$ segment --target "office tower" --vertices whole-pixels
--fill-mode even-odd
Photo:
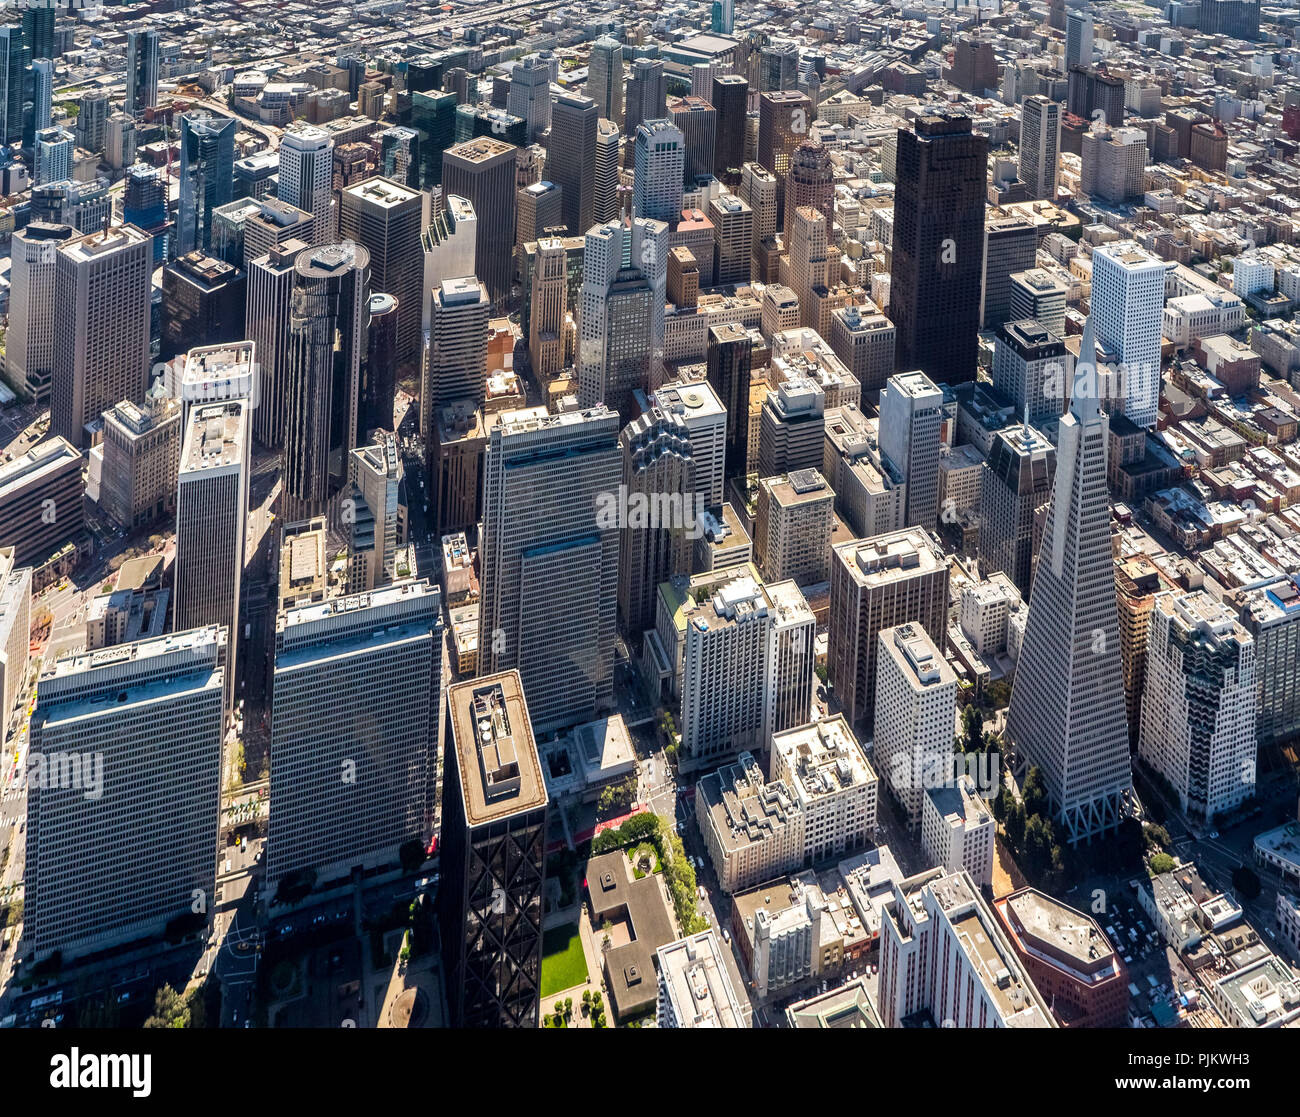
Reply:
[[[1090,66],[1092,61],[1094,32],[1092,16],[1085,11],[1073,10],[1066,13],[1066,36],[1064,62],[1067,74],[1072,66]]]
[[[832,546],[828,657],[828,674],[850,723],[873,725],[876,694],[878,635],[882,629],[918,621],[935,644],[946,639],[948,610],[948,568],[944,556],[927,533],[918,528],[907,528],[886,534]]]
[[[597,105],[600,118],[621,124],[624,118],[624,60],[622,43],[608,36],[601,36],[592,46],[589,58],[586,93]]]
[[[314,240],[315,218],[311,213],[276,198],[267,198],[260,201],[257,211],[246,217],[243,232],[244,245],[243,260],[248,263],[269,253],[275,248],[294,240],[310,245]]]
[[[487,371],[487,334],[491,305],[486,287],[472,275],[443,281],[432,293],[429,339],[421,395],[421,429],[430,455],[434,449],[433,431],[440,410],[458,400],[471,400],[474,406],[481,406],[484,400]]]
[[[280,147],[278,198],[313,215],[313,245],[329,244],[334,240],[333,195],[333,156],[334,140],[328,132],[310,125],[292,127],[284,132]]]
[[[622,485],[616,493],[607,495],[602,512],[617,519],[620,535],[618,610],[621,627],[635,646],[640,646],[642,632],[654,626],[658,586],[674,576],[691,573],[692,540],[697,537],[696,514],[703,510],[702,501],[697,508],[696,464],[686,423],[681,415],[652,408],[625,426],[619,437],[622,466]]]
[[[33,185],[39,186],[48,183],[70,180],[74,145],[73,136],[60,127],[49,127],[36,130],[34,137]]]
[[[573,94],[564,94],[556,98],[552,112],[550,137],[548,141],[547,174],[562,190],[563,223],[571,235],[582,235],[594,224],[595,184],[598,124],[602,112],[592,98]]]
[[[732,194],[720,194],[709,202],[709,216],[714,228],[714,255],[713,282],[718,286],[747,284],[750,280],[752,256],[754,217],[753,209]]]
[[[510,113],[525,122],[525,144],[536,143],[540,135],[552,126],[552,106],[550,90],[551,72],[549,61],[541,55],[532,55],[517,62],[511,72],[507,108]]]
[[[324,514],[332,490],[346,475],[346,455],[358,442],[361,364],[365,351],[370,297],[369,255],[365,247],[354,243],[325,246],[297,253],[285,360],[280,381],[284,409],[282,515],[289,523]]]
[[[420,237],[424,260],[424,292],[422,314],[422,329],[426,335],[431,323],[433,290],[447,280],[475,274],[475,257],[477,230],[477,217],[473,206],[467,199],[451,194],[435,207],[430,220]]]
[[[59,52],[56,46],[55,25],[55,6],[25,6],[21,18],[24,42],[32,60],[53,60]]]
[[[1096,389],[1094,328],[1090,317],[1084,333],[1073,385],[1070,411],[1060,421],[1057,468],[1007,723],[1007,734],[1024,758],[1041,768],[1051,804],[1071,843],[1116,829],[1123,816],[1131,782],[1111,552],[1106,474],[1108,420],[1099,408]]]
[[[5,733],[20,697],[25,701],[28,691],[29,648],[31,609],[32,568],[16,566],[13,547],[0,548],[0,734]]]
[[[977,363],[981,281],[984,273],[984,225],[987,137],[972,131],[970,117],[921,116],[912,131],[899,129],[889,312],[897,328],[895,361],[899,370],[921,369],[939,384],[961,383],[975,378]]]
[[[755,557],[760,571],[767,583],[791,579],[804,586],[828,581],[830,549],[835,494],[817,469],[801,469],[782,477],[764,477],[758,483],[754,545]]]
[[[725,460],[725,477],[746,476],[758,463],[748,463],[748,416],[752,361],[752,346],[747,332],[739,325],[733,323],[710,327],[707,354],[707,379],[727,415],[727,431]]]
[[[782,475],[798,470],[820,467],[823,460],[825,420],[825,394],[818,382],[811,378],[795,377],[784,381],[768,393],[761,412],[760,425],[758,474],[762,477]]]
[[[13,548],[15,563],[41,567],[70,539],[76,537],[84,525],[84,482],[82,478],[82,458],[77,449],[65,439],[56,436],[40,442],[25,453],[0,466],[0,547]]]
[[[1088,196],[1118,203],[1143,196],[1145,192],[1145,169],[1147,161],[1147,134],[1138,128],[1109,128],[1102,130],[1090,130],[1082,136],[1082,171],[1079,188]]]
[[[711,30],[715,33],[730,35],[734,32],[734,0],[713,0],[711,8]]]
[[[405,542],[407,512],[404,501],[404,473],[398,440],[391,432],[375,428],[371,443],[356,448],[349,454],[349,478],[355,503],[353,512],[368,514],[373,541],[374,561],[364,588],[370,589],[397,581],[399,549]]]
[[[339,198],[339,236],[364,245],[370,256],[372,289],[392,294],[397,300],[398,328],[396,357],[401,361],[417,353],[421,335],[423,261],[420,238],[425,222],[425,196],[419,191],[384,178],[372,178],[341,191]]]
[[[155,267],[162,265],[169,257],[171,223],[168,208],[168,185],[162,168],[154,168],[142,163],[127,167],[123,196],[123,224],[133,225],[151,235],[153,263]]]
[[[365,81],[358,86],[357,95],[358,114],[376,121],[382,120],[384,102],[388,91],[380,81]]]
[[[893,323],[881,313],[863,313],[863,308],[850,306],[835,309],[830,316],[831,325],[828,340],[832,350],[858,382],[864,392],[882,389],[893,372],[894,364],[895,328]]]
[[[1153,428],[1157,420],[1161,373],[1161,340],[1166,262],[1129,240],[1098,246],[1093,252],[1093,282],[1091,304],[1097,339],[1120,365],[1125,417],[1141,428]]]
[[[419,189],[420,175],[420,156],[419,133],[416,129],[400,126],[393,126],[379,133],[380,144],[379,169],[382,176],[414,189]]]
[[[520,671],[494,673],[449,687],[444,738],[447,752],[443,783],[440,924],[452,1027],[536,1027],[538,1022],[547,830],[548,795],[533,731]]]
[[[680,129],[667,120],[654,119],[640,125],[635,134],[635,173],[633,193],[633,212],[635,216],[668,222],[674,224],[681,219],[685,157],[685,141]]]
[[[410,94],[411,104],[409,125],[419,133],[418,146],[420,168],[419,187],[425,191],[443,183],[444,152],[455,143],[455,131],[457,116],[457,96],[453,93],[438,93],[415,91]],[[444,183],[444,196],[448,193]]]
[[[943,392],[931,379],[921,372],[897,374],[889,378],[880,396],[879,444],[881,453],[896,467],[907,487],[905,524],[918,526],[928,531],[934,530],[938,516],[938,467],[943,415]]]
[[[26,76],[30,65],[31,59],[24,42],[22,25],[18,22],[0,26],[0,115],[0,142],[12,145],[21,145],[24,139],[24,100]]]
[[[622,122],[624,134],[630,137],[635,136],[640,125],[644,123],[663,119],[666,115],[666,82],[664,62],[658,59],[636,58],[632,62],[626,85],[625,117]]]
[[[537,242],[537,253],[532,275],[531,288],[527,294],[530,304],[528,347],[530,365],[535,375],[543,385],[565,367],[565,337],[568,308],[567,258],[562,240],[545,236]]]
[[[1067,112],[1088,121],[1094,121],[1103,127],[1116,127],[1122,124],[1125,117],[1125,82],[1102,69],[1089,66],[1068,70]]]
[[[1202,0],[1198,27],[1202,34],[1221,34],[1235,39],[1258,40],[1261,15],[1261,0]]]
[[[563,216],[563,190],[551,181],[541,181],[522,188],[517,192],[515,245],[519,246],[543,236],[548,229],[557,230],[565,224]]]
[[[1059,172],[1061,105],[1044,96],[1036,95],[1025,98],[1021,105],[1021,124],[1018,169],[1018,176],[1027,186],[1030,199],[1044,199],[1055,202]]]
[[[682,134],[684,141],[684,162],[683,179],[686,184],[693,185],[697,177],[712,175],[714,166],[718,111],[704,98],[697,95],[675,99],[668,107],[668,118]]]
[[[51,431],[62,435],[77,447],[87,445],[86,425],[98,419],[102,412],[124,398],[140,403],[148,386],[150,346],[151,237],[129,225],[62,242],[56,252],[54,318],[59,327],[59,343],[55,346],[51,384]]]
[[[399,300],[386,292],[372,292],[370,298],[366,356],[363,366],[363,376],[360,395],[361,435],[377,429],[389,429],[393,425],[398,379]]]
[[[1254,795],[1256,779],[1256,650],[1254,640],[1225,604],[1200,589],[1192,592],[1162,593],[1156,597],[1150,620],[1138,756],[1171,786],[1184,813],[1206,825]]]
[[[798,330],[800,326],[800,310],[798,297],[792,289],[780,284],[767,284],[764,288],[762,302],[760,325],[761,336],[770,344],[777,335],[788,330]]]
[[[619,531],[616,525],[600,526],[599,494],[616,493],[622,471],[618,446],[619,418],[613,411],[601,407],[549,417],[530,410],[507,415],[490,431],[485,468],[483,515],[480,550],[481,584],[479,643],[481,668],[489,674],[517,668],[529,693],[534,728],[540,732],[592,719],[611,702],[613,655],[617,612]],[[539,593],[519,592],[526,586],[539,587]]]
[[[1300,644],[1300,588],[1292,575],[1240,593],[1240,621],[1253,639],[1256,653],[1257,707],[1256,733],[1259,741],[1268,745],[1294,735],[1300,727],[1300,656],[1296,653]]]
[[[279,154],[278,150],[274,152],[263,151],[236,161],[234,174],[235,182],[235,197],[268,198],[273,198],[278,184]]]
[[[407,581],[363,594],[291,606],[277,615],[271,707],[271,806],[268,826],[266,878],[269,892],[287,878],[312,872],[312,879],[332,880],[358,870],[395,866],[403,846],[411,841],[426,849],[433,834],[443,629],[440,590],[424,581]]]
[[[260,203],[254,199],[246,198],[235,200],[212,210],[211,256],[237,267],[245,267],[245,226],[250,218],[260,213]]]
[[[173,598],[173,628],[178,631],[212,625],[225,627],[227,633],[225,665],[232,709],[237,696],[233,682],[241,673],[236,649],[242,636],[240,613],[249,497],[251,456],[250,405],[245,398],[195,405],[188,410],[182,442],[177,489],[176,549]]]
[[[179,257],[162,270],[162,305],[160,319],[160,355],[165,362],[188,349],[242,340],[245,336],[246,274],[243,269],[197,251]]]
[[[33,222],[12,234],[11,250],[9,323],[4,356],[6,373],[11,384],[23,387],[33,400],[42,404],[48,399],[55,356],[55,295],[57,254],[59,246],[75,234],[69,226]]]
[[[36,57],[31,65],[33,102],[29,130],[33,132],[49,127],[52,123],[54,64],[49,58]]]
[[[112,169],[119,170],[130,167],[135,161],[136,147],[136,132],[134,119],[126,113],[116,112],[109,116],[106,123],[104,148],[105,160]]]
[[[957,678],[940,647],[917,622],[883,628],[878,635],[873,761],[890,792],[902,808],[911,831],[919,830],[926,789],[950,785],[953,777],[953,747]]]
[[[225,632],[209,627],[62,658],[47,666],[39,681],[31,728],[31,756],[68,761],[69,781],[29,764],[27,782],[25,937],[40,960],[57,951],[68,957],[162,933],[175,923],[204,927],[215,908],[226,681]]]
[[[127,32],[126,89],[123,110],[137,120],[157,104],[159,73],[159,32],[152,30]]]
[[[599,119],[595,143],[593,179],[593,223],[603,224],[617,217],[622,206],[619,199],[620,133],[617,125],[606,119]]]
[[[309,248],[305,241],[293,239],[273,246],[270,252],[249,262],[247,274],[246,334],[254,344],[258,363],[259,403],[253,413],[253,435],[263,447],[277,450],[282,447],[286,420],[286,375],[289,352],[289,331],[297,254]]]
[[[458,105],[455,111],[455,124],[454,143],[461,143],[484,136],[490,136],[520,148],[528,148],[528,122],[523,118],[508,112],[504,109]]]
[[[725,479],[724,465],[727,435],[727,414],[709,381],[666,383],[653,393],[652,404],[655,409],[681,418],[685,424],[694,463],[696,507],[716,508],[723,503]]]
[[[650,387],[653,288],[648,281],[647,270],[659,271],[657,243],[647,226],[663,227],[660,222],[635,223],[630,231],[617,222],[591,228],[585,239],[580,305],[577,368],[579,403],[586,408],[602,402],[628,419],[633,415],[633,392]],[[638,265],[645,261],[645,267],[623,265],[626,258]],[[666,257],[663,266],[666,294]]]
[[[744,1028],[741,1006],[724,962],[723,947],[716,932],[711,928],[657,948],[655,952],[655,971],[658,977],[658,996],[655,1022],[659,1028]],[[718,32],[724,19],[728,18],[734,0],[713,0],[713,29]],[[719,15],[724,9],[728,16]]]
[[[510,296],[513,270],[516,195],[515,166],[518,148],[491,137],[481,137],[446,149],[443,158],[443,196],[455,194],[466,199],[482,219],[477,222],[475,254],[478,277],[486,287],[494,304],[501,305]]]
[[[687,247],[677,246],[669,253],[666,286],[667,300],[675,307],[681,308],[698,306],[699,289],[699,268],[695,257]]]
[[[1010,304],[1008,322],[1022,322],[1031,318],[1058,338],[1064,337],[1066,304],[1069,286],[1065,279],[1056,274],[1040,269],[1035,268],[1010,275]]]
[[[745,78],[736,74],[725,74],[713,77],[711,99],[717,114],[716,138],[714,154],[713,171],[719,178],[737,181],[745,161],[745,140],[749,85]]]
[[[996,329],[1009,319],[1011,295],[1011,275],[1033,267],[1035,262],[1037,239],[1033,222],[1020,217],[990,215],[985,225],[984,261],[981,318],[984,329]]]
[[[807,206],[796,209],[792,214],[792,231],[789,244],[790,282],[799,302],[801,325],[820,331],[820,319],[823,300],[817,296],[829,287],[830,250],[826,217],[819,211]]]
[[[105,151],[108,118],[111,114],[111,106],[108,94],[100,90],[93,90],[82,95],[79,100],[75,129],[77,146],[97,154]]]
[[[761,47],[758,64],[759,92],[791,90],[797,82],[800,62],[798,44],[789,40],[771,42]]]
[[[103,413],[103,427],[100,508],[118,525],[128,530],[174,516],[181,446],[182,410],[179,401],[151,396],[142,407],[125,400]]]
[[[784,233],[787,247],[791,240],[795,213],[799,207],[808,206],[820,211],[825,217],[828,237],[835,220],[833,168],[828,151],[822,144],[804,139],[794,150],[785,184],[785,216]]]
[[[989,450],[980,489],[979,550],[979,570],[986,577],[997,571],[1005,573],[1024,596],[1028,597],[1035,568],[1035,510],[1050,499],[1052,482],[1058,459],[1052,444],[1037,430],[1024,424],[1003,429],[995,436]]]
[[[759,96],[759,126],[757,162],[775,177],[776,183],[776,227],[785,228],[785,190],[794,150],[806,138],[814,116],[813,106],[806,94],[782,87],[764,87],[774,91],[764,92]],[[749,197],[746,201],[758,211],[753,198]]]
[[[980,894],[979,888],[968,872],[937,867],[895,883],[881,911],[878,1001],[884,1027],[901,1028],[915,1021],[933,1021],[944,1027],[1025,1029],[1058,1027],[1048,1004],[1028,974],[1011,941]]]
[[[993,386],[996,393],[1014,406],[1016,417],[1025,423],[1045,430],[1063,413],[1066,371],[1068,359],[1064,342],[1040,323],[1031,319],[1005,322],[998,330],[995,340],[993,363]]]
[[[776,176],[758,163],[747,162],[742,165],[739,195],[754,211],[754,249],[757,256],[759,247],[766,238],[774,236],[777,230],[777,192],[778,186]]]

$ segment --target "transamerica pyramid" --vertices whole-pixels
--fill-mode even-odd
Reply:
[[[1024,759],[1040,767],[1061,835],[1074,844],[1114,829],[1125,815],[1131,791],[1131,771],[1109,523],[1107,484],[1108,419],[1099,407],[1094,331],[1090,317],[1085,326],[1068,413],[1060,421],[1056,473],[1007,720],[1007,736]]]

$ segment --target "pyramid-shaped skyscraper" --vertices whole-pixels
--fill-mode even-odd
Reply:
[[[1125,815],[1131,791],[1131,772],[1110,535],[1107,484],[1108,419],[1099,407],[1094,334],[1091,319],[1084,330],[1069,411],[1061,420],[1054,489],[1033,584],[1026,630],[1010,704],[1006,733],[1022,758],[1040,768],[1057,820],[1057,833],[1074,844],[1113,830]]]

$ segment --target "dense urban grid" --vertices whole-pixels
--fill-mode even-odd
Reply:
[[[825,0],[531,2],[152,0],[97,7],[29,0],[0,14],[0,368],[0,1027],[1300,1028],[1300,4],[1295,0]]]

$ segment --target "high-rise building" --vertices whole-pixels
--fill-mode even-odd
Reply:
[[[827,149],[820,143],[805,139],[794,149],[785,185],[785,216],[784,233],[787,246],[791,244],[795,213],[799,207],[810,206],[825,216],[828,239],[835,220],[833,167]]]
[[[607,119],[602,118],[598,122],[595,144],[593,179],[593,223],[605,223],[617,217],[621,209],[619,194],[619,175],[621,134],[617,125]]]
[[[49,58],[35,57],[31,66],[33,100],[30,116],[29,130],[33,133],[52,125],[54,64]]]
[[[140,403],[148,386],[150,362],[150,279],[153,268],[151,237],[134,226],[128,225],[61,242],[56,254],[54,316],[62,340],[55,346],[51,384],[51,429],[79,448],[88,444],[86,426],[123,398]]]
[[[1033,267],[1036,259],[1037,234],[1033,222],[1017,216],[997,215],[995,210],[985,223],[985,246],[981,319],[985,330],[996,329],[1010,318],[1011,276]]]
[[[123,111],[137,119],[157,105],[158,86],[160,71],[160,34],[155,30],[127,32],[126,87]]]
[[[744,163],[741,169],[739,196],[754,211],[754,255],[758,255],[761,246],[766,239],[774,236],[777,230],[777,193],[778,185],[776,177],[762,165],[753,161]]]
[[[445,732],[446,760],[443,785],[440,922],[452,1027],[537,1027],[539,1013],[548,795],[519,671],[494,672],[449,688]]]
[[[979,566],[985,577],[997,571],[1004,572],[1024,595],[1028,596],[1034,571],[1035,511],[1049,500],[1057,461],[1056,451],[1049,440],[1033,427],[1022,424],[1005,428],[995,436],[988,454],[980,487]]]
[[[422,315],[422,329],[426,336],[431,324],[433,290],[447,280],[475,274],[475,257],[477,230],[477,218],[473,205],[466,199],[453,194],[444,198],[439,206],[435,207],[429,222],[421,236],[421,244],[424,257],[424,293]]]
[[[433,835],[443,633],[440,590],[424,581],[406,581],[357,595],[288,607],[277,615],[271,706],[271,798],[267,847],[267,887],[310,870],[323,880],[398,863],[400,849],[411,841],[426,849]]]
[[[663,119],[666,114],[666,80],[663,60],[641,57],[632,61],[626,87],[625,117],[622,122],[624,134],[630,137],[635,136],[639,126],[646,122]]]
[[[1066,13],[1066,36],[1064,63],[1067,74],[1072,66],[1090,66],[1092,61],[1094,34],[1093,17],[1087,12],[1075,9]]]
[[[1018,168],[1019,179],[1027,185],[1030,198],[1055,201],[1059,172],[1061,105],[1044,96],[1035,95],[1026,98],[1021,104],[1021,125]]]
[[[1161,339],[1167,262],[1129,240],[1100,245],[1093,252],[1091,309],[1097,338],[1120,364],[1125,417],[1141,428],[1154,428],[1157,419],[1161,376]]]
[[[1109,521],[1106,460],[1109,423],[1097,400],[1094,330],[1091,317],[1085,328],[1072,388],[1070,412],[1060,420],[1056,474],[1007,721],[1007,734],[1022,756],[1041,770],[1052,808],[1072,844],[1116,829],[1125,814],[1131,779]]]
[[[712,102],[717,114],[717,123],[713,170],[718,177],[733,182],[738,180],[745,161],[745,141],[749,85],[745,78],[737,74],[714,76],[712,87]]]
[[[314,233],[315,217],[309,212],[279,199],[268,197],[259,201],[257,210],[245,219],[243,230],[243,259],[246,264],[271,252],[274,248],[294,239],[310,245],[315,241]]]
[[[43,403],[48,399],[55,356],[55,295],[57,254],[59,245],[75,235],[70,226],[33,222],[12,234],[11,249],[9,321],[4,357],[5,376],[16,389],[24,390],[36,402]]]
[[[1103,67],[1077,66],[1068,70],[1067,111],[1087,121],[1094,121],[1102,127],[1118,127],[1124,122],[1126,97],[1124,80],[1107,72]]]
[[[1250,41],[1258,39],[1261,15],[1261,0],[1201,0],[1198,28],[1203,34],[1222,35]]]
[[[1037,268],[1010,275],[1010,304],[1008,322],[1021,322],[1033,320],[1059,338],[1065,337],[1065,313],[1069,288],[1068,282],[1058,274]]]
[[[121,170],[129,167],[135,162],[136,144],[135,120],[128,113],[116,112],[108,116],[105,127],[104,152],[105,160],[112,169]]]
[[[213,626],[60,658],[46,668],[38,683],[27,772],[25,939],[40,960],[58,951],[66,958],[164,932],[178,920],[204,928],[215,908],[226,681],[225,632]],[[62,772],[47,770],[60,757]]]
[[[896,467],[906,486],[905,526],[916,525],[928,531],[934,530],[938,517],[938,492],[939,454],[943,416],[943,392],[924,372],[899,373],[889,378],[880,396],[879,444],[882,455]]]
[[[327,131],[310,125],[290,127],[284,132],[279,150],[279,181],[277,197],[314,216],[312,245],[328,244],[334,240],[333,189],[333,157],[334,139]]]
[[[658,586],[675,575],[690,574],[693,538],[698,535],[695,519],[702,507],[697,507],[696,463],[692,453],[690,434],[683,416],[653,408],[629,423],[619,435],[623,481],[612,507],[605,510],[619,517],[620,537],[619,588],[619,615],[622,628],[638,646],[643,632],[654,625]]]
[[[474,406],[482,406],[487,372],[487,330],[491,307],[486,288],[472,275],[447,280],[433,290],[432,311],[421,396],[421,431],[425,438],[427,451],[432,455],[434,448],[433,429],[440,410],[458,400],[471,400]]]
[[[287,407],[285,380],[288,364],[292,295],[296,274],[294,264],[299,253],[308,250],[309,245],[299,238],[272,245],[270,252],[249,261],[247,276],[246,335],[254,344],[258,362],[259,402],[253,413],[253,434],[262,447],[279,449],[283,444]]]
[[[165,362],[187,349],[243,340],[245,334],[246,272],[226,262],[197,251],[176,258],[162,270],[162,305],[160,319],[160,355]]]
[[[33,139],[33,185],[39,186],[48,183],[70,180],[73,154],[74,142],[72,134],[59,127],[48,127],[36,130]]]
[[[685,422],[695,467],[696,507],[717,508],[723,503],[725,478],[725,457],[727,434],[727,415],[712,385],[707,381],[676,382],[664,384],[652,396],[653,406],[658,410],[678,416]]]
[[[173,626],[177,631],[214,625],[226,628],[226,677],[233,705],[234,680],[241,674],[236,648],[242,633],[240,614],[250,482],[251,450],[250,409],[248,400],[237,399],[191,406],[186,418],[179,465],[173,600]]]
[[[747,331],[736,323],[710,327],[707,354],[707,379],[726,414],[727,432],[725,458],[725,477],[746,476],[758,464],[748,462],[748,417],[753,351]]]
[[[1080,190],[1089,197],[1120,204],[1145,194],[1145,170],[1148,154],[1146,133],[1138,128],[1091,129],[1082,136]]]
[[[324,246],[298,253],[294,261],[294,283],[283,375],[278,377],[284,402],[282,515],[289,523],[324,514],[332,491],[345,479],[347,454],[359,441],[361,365],[366,349],[370,297],[369,254],[363,245],[353,243]]]
[[[358,433],[363,434],[376,429],[388,429],[393,426],[397,389],[399,302],[392,294],[372,291],[370,296],[367,347],[360,397],[361,424]]]
[[[617,608],[619,531],[616,524],[601,525],[599,495],[617,492],[622,470],[618,447],[619,417],[604,407],[550,416],[531,410],[506,414],[490,431],[485,468],[483,520],[480,549],[481,583],[479,646],[480,663],[488,673],[517,668],[529,693],[534,726],[539,732],[592,719],[610,703]],[[545,592],[519,592],[528,585]]]
[[[734,0],[714,0],[711,9],[711,28],[713,32],[727,35],[731,35],[734,30]]]
[[[1202,590],[1163,594],[1156,596],[1150,620],[1138,757],[1172,786],[1183,812],[1207,824],[1254,795],[1256,779],[1256,652],[1254,640],[1226,605]]]
[[[108,119],[111,113],[111,104],[107,93],[101,90],[95,90],[83,94],[79,100],[76,124],[76,146],[95,153],[105,152]]]
[[[948,565],[930,535],[918,528],[907,528],[888,534],[832,545],[827,665],[831,681],[851,724],[874,725],[877,669],[878,636],[882,629],[917,621],[936,644],[946,639],[948,610]]]
[[[635,216],[668,222],[674,224],[681,219],[685,160],[685,139],[676,125],[664,119],[654,119],[642,123],[635,132],[635,175],[633,193],[633,212]]]
[[[785,228],[785,188],[794,152],[797,146],[807,138],[814,115],[812,103],[806,94],[781,86],[762,86],[766,91],[759,96],[759,124],[757,160],[776,180],[776,227]],[[757,213],[759,209],[752,198],[745,198]]]
[[[55,24],[55,7],[42,5],[25,7],[21,19],[25,44],[32,60],[53,60],[60,52],[56,45]]]
[[[718,118],[717,110],[704,97],[688,96],[675,99],[668,107],[668,118],[682,134],[684,141],[684,157],[683,182],[693,186],[696,178],[713,174]]]
[[[550,88],[552,77],[550,60],[543,55],[537,54],[519,60],[511,71],[507,108],[510,113],[525,122],[525,145],[536,142],[541,134],[552,126],[552,105]]]
[[[562,190],[563,224],[567,226],[570,235],[583,235],[595,222],[595,179],[598,125],[601,114],[599,106],[591,98],[573,94],[563,94],[555,99],[548,143],[547,174]]]
[[[562,239],[544,237],[537,241],[536,259],[532,270],[531,287],[526,296],[530,302],[529,329],[529,362],[534,374],[545,384],[565,367],[566,339],[569,318],[567,268],[567,258]]]
[[[656,1021],[659,1028],[744,1028],[740,1004],[724,961],[723,947],[713,928],[703,931],[658,948],[654,954],[659,986]],[[720,30],[732,9],[733,0],[713,0],[713,30]]]
[[[586,94],[596,102],[600,118],[622,125],[624,118],[624,59],[622,43],[608,36],[602,36],[595,41],[590,52]]]
[[[517,194],[515,247],[538,240],[548,229],[557,230],[564,225],[563,208],[564,190],[548,179],[520,188]]]
[[[25,703],[28,693],[29,650],[32,588],[32,571],[30,567],[17,567],[12,547],[0,548],[0,734],[7,731],[17,705]]]
[[[171,518],[174,514],[178,483],[181,446],[182,408],[179,401],[165,398],[149,398],[143,407],[124,400],[103,414],[102,468],[99,506],[114,522],[127,530]]]
[[[495,305],[501,305],[509,297],[514,269],[512,252],[516,227],[515,215],[517,186],[515,176],[518,147],[490,137],[482,137],[448,148],[443,154],[442,181],[444,196],[455,195],[465,198],[481,218],[477,221],[475,254],[477,275],[486,287]]]
[[[941,385],[973,380],[977,369],[981,282],[984,272],[984,218],[986,183],[987,137],[973,131],[969,116],[922,116],[915,121],[915,131],[899,129],[889,313],[897,328],[896,364],[900,372],[919,368]]]
[[[751,276],[754,218],[753,210],[743,201],[731,194],[720,194],[709,202],[709,215],[714,231],[714,254],[713,281],[716,286],[748,284]]]
[[[754,540],[755,559],[763,576],[769,583],[792,579],[802,585],[814,585],[828,580],[835,494],[817,469],[800,469],[784,477],[764,477],[758,483]]]
[[[0,547],[13,549],[15,563],[42,566],[68,540],[76,536],[84,526],[85,485],[82,476],[82,457],[76,448],[64,438],[56,436],[42,441],[23,454],[0,466]]]
[[[211,246],[213,209],[231,201],[233,196],[234,137],[238,122],[234,117],[215,117],[205,112],[191,112],[180,115],[180,202],[177,220],[177,253],[182,255],[195,251],[210,252]]]
[[[1256,656],[1255,670],[1258,694],[1256,732],[1259,741],[1270,744],[1300,732],[1300,589],[1294,577],[1287,577],[1247,591],[1240,596],[1240,621],[1254,641]]]
[[[398,581],[405,576],[400,568],[399,549],[406,541],[407,509],[404,500],[404,469],[396,436],[385,429],[374,429],[371,443],[353,450],[349,456],[349,473],[352,525],[365,525],[366,539],[362,540],[360,531],[354,531],[350,542],[355,564],[359,542],[367,543],[370,554],[358,591],[368,590]],[[349,523],[346,514],[342,521]]]
[[[393,295],[397,300],[397,360],[404,360],[417,352],[421,336],[423,260],[420,237],[425,224],[426,196],[419,191],[384,178],[372,178],[341,191],[339,198],[339,236],[365,245],[370,257],[372,289]]]
[[[24,139],[25,111],[25,86],[31,61],[31,57],[25,44],[22,23],[0,24],[0,142],[21,147]]]
[[[832,310],[830,333],[827,339],[833,351],[859,383],[863,392],[881,390],[894,371],[895,326],[887,317],[879,313],[863,313],[864,308],[849,306]]]
[[[1068,357],[1064,341],[1033,319],[1020,321],[1009,320],[999,327],[995,340],[993,362],[993,386],[998,395],[1014,405],[1016,415],[1023,423],[1046,430],[1062,413],[1065,400],[1065,380]]]
[[[455,142],[458,100],[455,93],[412,91],[409,126],[418,131],[419,187],[425,191],[443,183],[444,154]],[[450,192],[444,187],[444,197]]]
[[[956,675],[937,642],[916,622],[883,628],[877,638],[877,667],[874,718],[874,761],[886,786],[902,808],[910,829],[919,830],[926,789],[950,785],[953,778],[953,746],[957,684]]]

